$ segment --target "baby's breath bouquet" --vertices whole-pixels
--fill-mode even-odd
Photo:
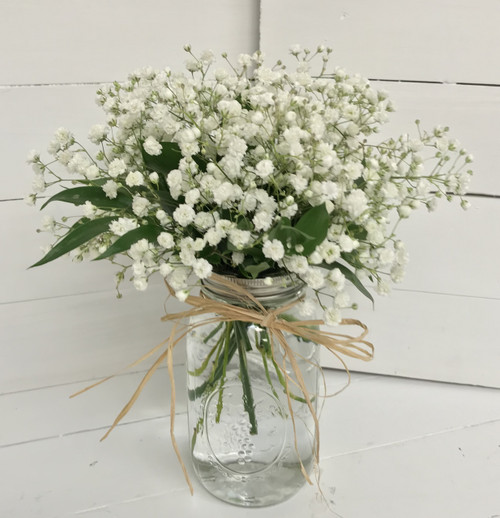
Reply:
[[[470,157],[442,126],[425,132],[416,121],[415,136],[403,135],[379,141],[376,135],[393,108],[385,93],[375,90],[366,79],[329,65],[331,49],[320,46],[314,53],[294,46],[290,51],[297,65],[290,70],[280,62],[268,67],[261,52],[240,56],[234,64],[223,54],[223,66],[216,65],[211,51],[196,55],[189,46],[184,47],[189,56],[184,73],[146,68],[134,73],[126,81],[100,87],[96,100],[105,112],[104,122],[90,129],[89,140],[97,146],[93,152],[80,145],[70,131],[59,129],[49,147],[53,160],[44,162],[36,151],[29,157],[36,173],[29,201],[33,203],[49,189],[57,188],[57,192],[43,201],[42,209],[57,201],[82,207],[79,216],[58,221],[45,216],[41,229],[53,232],[56,241],[36,266],[70,253],[75,261],[109,259],[118,267],[117,284],[129,277],[138,290],[145,290],[152,275],[159,272],[178,299],[189,302],[191,289],[216,275],[259,280],[271,287],[277,277],[289,276],[299,280],[309,289],[297,306],[302,317],[311,316],[314,306],[320,308],[322,322],[334,325],[342,322],[341,310],[355,306],[347,292],[349,284],[371,299],[370,286],[386,294],[391,281],[400,282],[408,255],[395,233],[398,223],[422,205],[432,211],[438,199],[458,197],[465,209]],[[244,354],[253,347],[248,338],[248,323],[230,323],[217,325],[207,338],[216,342],[198,371],[207,370],[211,376],[196,397],[220,384],[222,390],[231,354],[240,357],[240,374],[245,404],[255,434],[258,427],[252,405],[252,389]],[[263,333],[253,346],[264,352],[290,402],[286,365],[280,372],[269,334]],[[245,347],[233,345],[241,339]]]
[[[253,278],[270,278],[277,271],[295,273],[318,295],[327,323],[338,323],[341,308],[351,305],[345,292],[346,280],[369,296],[362,282],[373,281],[378,292],[387,292],[389,281],[401,281],[407,253],[394,231],[400,219],[407,218],[421,205],[432,211],[438,198],[465,194],[470,172],[463,168],[472,158],[447,136],[447,128],[436,128],[430,133],[419,130],[417,136],[404,135],[376,143],[373,138],[393,108],[385,93],[376,90],[363,78],[329,66],[330,49],[321,47],[314,53],[296,48],[290,49],[298,64],[292,72],[279,63],[267,68],[261,53],[240,56],[237,63],[212,70],[214,57],[210,51],[195,57],[188,45],[187,73],[146,68],[131,75],[126,82],[101,87],[96,96],[105,113],[105,122],[90,129],[89,140],[99,147],[94,154],[81,146],[67,129],[59,129],[48,149],[54,160],[45,163],[35,151],[29,157],[36,173],[29,201],[34,202],[49,188],[59,187],[58,192],[44,202],[42,208],[56,201],[82,206],[82,215],[74,220],[57,221],[45,216],[41,229],[53,232],[57,241],[36,265],[44,264],[70,252],[74,259],[110,259],[119,266],[118,284],[129,270],[136,289],[144,290],[155,271],[164,276],[182,301],[196,282],[215,272]],[[312,65],[319,60],[321,65],[315,74]],[[131,259],[120,265],[119,256]]]

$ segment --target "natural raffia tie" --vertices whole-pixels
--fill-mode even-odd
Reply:
[[[357,337],[320,330],[315,328],[325,324],[323,320],[288,321],[280,318],[280,314],[284,313],[300,301],[297,301],[275,309],[267,309],[247,290],[223,277],[213,274],[212,279],[225,287],[216,291],[244,305],[235,305],[201,296],[188,296],[185,302],[192,307],[188,310],[163,316],[161,321],[174,321],[170,336],[124,369],[132,368],[161,351],[159,355],[142,379],[131,398],[123,408],[101,440],[105,439],[129,411],[139,396],[144,387],[159,366],[165,361],[168,367],[171,389],[170,418],[170,433],[173,446],[192,495],[193,487],[178,448],[174,433],[176,392],[173,368],[173,349],[185,336],[196,328],[204,325],[224,322],[237,321],[251,323],[267,328],[271,341],[279,344],[283,351],[283,363],[280,367],[285,379],[285,387],[290,415],[295,435],[295,423],[290,393],[289,382],[300,388],[315,423],[315,460],[319,461],[319,423],[296,358],[296,354],[288,345],[285,334],[289,333],[323,346],[340,361],[348,375],[347,387],[350,381],[349,370],[342,356],[368,361],[373,358],[374,348],[372,344],[364,339],[368,332],[366,325],[356,319],[343,319],[339,325],[359,326],[363,330]],[[72,395],[74,397],[113,378],[114,374]],[[193,324],[181,324],[182,319],[211,315]],[[312,483],[302,463],[299,457],[303,475],[308,482]],[[294,380],[287,371],[286,363],[287,359],[295,377]],[[169,291],[173,294],[172,288],[167,284]]]

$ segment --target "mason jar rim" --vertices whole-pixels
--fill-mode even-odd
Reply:
[[[265,278],[250,279],[231,275],[218,275],[223,279],[242,287],[246,290],[261,303],[265,305],[300,297],[306,284],[294,274],[291,273],[268,276],[272,280],[272,284]],[[213,277],[202,280],[202,291],[210,297],[216,296],[224,299],[228,298],[233,299],[239,298],[221,293],[223,285]]]

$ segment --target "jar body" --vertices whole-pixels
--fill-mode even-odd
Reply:
[[[231,321],[206,324],[193,328],[187,338],[188,415],[193,465],[199,479],[206,489],[216,497],[237,505],[254,507],[275,504],[292,496],[305,482],[300,463],[310,473],[315,460],[315,423],[311,410],[316,410],[318,379],[318,345],[289,333],[284,334],[289,350],[293,352],[311,403],[310,408],[299,386],[296,374],[281,345],[267,328],[253,323]],[[297,321],[296,306],[292,306],[280,318]],[[279,307],[290,302],[290,296],[280,300]],[[299,290],[291,296],[301,295]],[[200,323],[193,319],[192,324]]]

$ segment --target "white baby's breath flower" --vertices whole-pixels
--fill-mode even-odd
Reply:
[[[412,213],[412,209],[411,206],[407,205],[403,205],[398,208],[398,213],[400,217],[404,219],[408,218],[411,214]]]
[[[294,255],[285,258],[285,264],[287,268],[290,272],[295,273],[301,275],[305,274],[308,270],[309,265],[306,257],[298,255]]]
[[[358,189],[354,189],[346,198],[344,204],[345,208],[353,219],[356,219],[364,213],[368,208],[368,199],[365,193]]]
[[[282,242],[276,239],[272,239],[274,240],[269,240],[264,243],[262,250],[265,257],[274,260],[272,261],[277,261],[281,260],[284,256],[285,251]]]
[[[341,250],[348,253],[353,251],[353,250],[359,246],[359,242],[358,241],[353,239],[349,236],[345,234],[344,234],[339,237],[339,241],[338,242]]]
[[[198,201],[200,197],[200,192],[198,188],[194,188],[189,191],[185,194],[185,203],[191,206],[195,205]]]
[[[341,292],[345,286],[346,279],[343,273],[337,268],[335,268],[328,274],[327,279],[331,285],[335,293]]]
[[[162,147],[160,143],[152,136],[148,136],[144,142],[143,147],[146,152],[150,155],[156,156],[161,155],[162,151]]]
[[[217,246],[220,242],[225,236],[225,233],[215,228],[209,228],[205,235],[205,241],[212,246]]]
[[[248,231],[237,229],[230,229],[228,232],[228,238],[231,243],[239,250],[245,248],[250,245],[251,239],[251,233]]]
[[[103,186],[103,190],[108,198],[113,199],[117,197],[118,184],[116,182],[112,180],[108,180]]]
[[[32,189],[35,194],[42,193],[44,192],[46,188],[46,184],[43,175],[39,174],[35,175],[32,181]]]
[[[193,271],[196,276],[200,279],[204,279],[209,277],[212,272],[212,265],[205,259],[201,258],[196,260],[193,266]]]
[[[95,144],[99,144],[106,139],[109,129],[107,126],[101,124],[93,125],[89,131],[88,137],[91,142]]]
[[[27,156],[26,161],[28,164],[32,164],[36,163],[40,161],[40,153],[36,150],[33,149],[32,151],[31,149]]]
[[[99,177],[100,172],[98,167],[94,164],[93,164],[86,168],[85,173],[84,172],[85,176],[88,180],[94,180]]]
[[[170,216],[163,210],[162,209],[158,209],[155,214],[155,216],[162,225],[166,225],[170,220]]]
[[[192,207],[186,204],[181,204],[174,210],[173,217],[176,222],[183,227],[187,226],[193,222],[196,214]]]
[[[187,298],[189,294],[188,290],[184,289],[180,290],[178,290],[175,292],[175,296],[179,301],[184,302]]]
[[[377,284],[375,289],[379,295],[387,296],[390,292],[390,286],[385,280],[381,279],[380,279]]]
[[[260,230],[267,231],[271,227],[273,220],[272,215],[265,211],[260,211],[255,214],[252,220],[253,224],[254,224],[255,230]]]
[[[134,275],[133,283],[135,288],[139,291],[144,291],[146,290],[148,286],[148,282],[146,277],[142,276],[136,277]]]
[[[83,210],[84,216],[90,219],[92,219],[96,216],[97,207],[87,200],[83,205]]]
[[[113,178],[115,178],[122,174],[126,171],[126,167],[125,163],[122,159],[114,158],[110,163],[108,167],[108,174]]]
[[[234,100],[222,100],[216,105],[220,113],[228,117],[236,117],[240,115],[242,107],[238,101]]]
[[[158,184],[159,180],[159,176],[158,173],[154,172],[149,174],[148,178],[151,183]]]
[[[298,304],[298,309],[299,315],[303,318],[305,318],[310,317],[314,315],[317,308],[317,307],[316,303],[311,299],[307,298],[302,301],[302,302]]]
[[[163,233],[160,233],[157,239],[158,243],[164,248],[168,250],[169,249],[173,248],[175,242],[173,237],[171,233],[165,232],[161,232]]]
[[[205,212],[197,212],[194,220],[194,224],[198,227],[204,230],[214,226],[216,219],[213,214],[212,214]]]
[[[232,256],[232,263],[236,266],[242,264],[245,258],[245,255],[241,252],[233,252],[231,258]]]
[[[214,200],[218,205],[222,205],[224,202],[228,201],[235,200],[241,197],[242,191],[240,187],[236,185],[232,184],[228,182],[224,182],[216,188],[213,193]]]
[[[266,159],[257,163],[255,169],[256,174],[260,177],[264,179],[271,175],[274,171],[274,165],[272,161],[267,159]]]
[[[121,236],[128,232],[128,231],[133,230],[139,226],[136,221],[132,219],[128,218],[117,218],[119,219],[110,223],[109,230],[117,236]]]
[[[24,202],[29,206],[35,206],[36,200],[36,195],[34,194],[30,194],[24,197]]]
[[[320,290],[325,284],[325,276],[327,272],[321,268],[313,267],[309,267],[308,271],[305,273],[304,278],[305,281],[310,288],[314,290]]]
[[[146,272],[146,265],[141,261],[135,261],[132,266],[132,270],[135,277],[141,276],[145,276]]]
[[[44,231],[45,232],[53,232],[55,227],[55,221],[52,215],[44,215],[42,218],[40,230]]]
[[[146,239],[142,239],[131,245],[128,252],[131,258],[135,261],[141,261],[149,250],[149,243]]]
[[[127,186],[131,187],[144,185],[144,177],[142,173],[138,171],[132,171],[134,172],[129,172],[127,176],[125,181],[126,181]]]
[[[328,308],[324,313],[324,320],[326,324],[331,326],[335,326],[339,325],[342,319],[341,320],[341,315],[339,309],[335,307],[331,307],[333,308]]]
[[[143,217],[147,215],[149,208],[151,204],[148,199],[137,195],[133,197],[132,208],[135,215],[139,217]]]

